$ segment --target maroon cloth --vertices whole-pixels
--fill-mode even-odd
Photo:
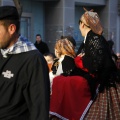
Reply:
[[[80,76],[66,76],[68,77],[63,76],[59,76],[53,79],[52,92],[50,103],[50,114],[52,114],[58,116],[60,118],[64,117],[65,118],[71,120],[79,120],[82,114],[89,102],[91,97],[91,95],[90,91],[89,86],[86,79]]]

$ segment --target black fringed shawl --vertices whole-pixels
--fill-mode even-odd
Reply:
[[[83,75],[88,81],[88,83],[89,83],[92,90],[94,91],[95,84],[95,80],[97,80],[96,82],[101,84],[101,88],[102,88],[107,85],[110,84],[111,80],[110,82],[109,80],[111,76],[111,74],[112,74],[117,71],[116,65],[115,64],[113,60],[112,61],[112,57],[109,49],[108,44],[104,37],[100,35],[98,35],[94,33],[91,31],[89,31],[86,38],[86,42],[81,44],[80,48],[79,49],[77,54],[81,53],[81,51],[83,52],[84,50],[85,55],[83,57],[83,66],[88,69],[89,72]],[[95,76],[93,81],[92,77],[89,75],[92,74]]]

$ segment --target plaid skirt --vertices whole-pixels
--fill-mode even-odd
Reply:
[[[98,94],[95,100],[89,109],[87,113],[84,118],[84,120],[120,120],[120,83],[115,83],[115,86],[117,87],[113,87],[105,88],[103,92],[99,93]]]

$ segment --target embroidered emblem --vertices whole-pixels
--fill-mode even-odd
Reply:
[[[2,76],[3,74],[5,78],[9,78],[9,79],[15,75],[10,72],[12,71],[6,70],[6,72],[2,72]]]

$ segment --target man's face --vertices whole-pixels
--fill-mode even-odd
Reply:
[[[39,43],[41,42],[41,36],[36,36],[36,40],[38,44]]]
[[[16,42],[17,38],[15,38],[14,33],[15,35],[16,27],[14,24],[11,24],[7,27],[6,28],[1,20],[0,22],[0,49],[6,49],[10,47]]]
[[[9,32],[0,21],[0,49],[5,49],[9,47],[11,41]]]

